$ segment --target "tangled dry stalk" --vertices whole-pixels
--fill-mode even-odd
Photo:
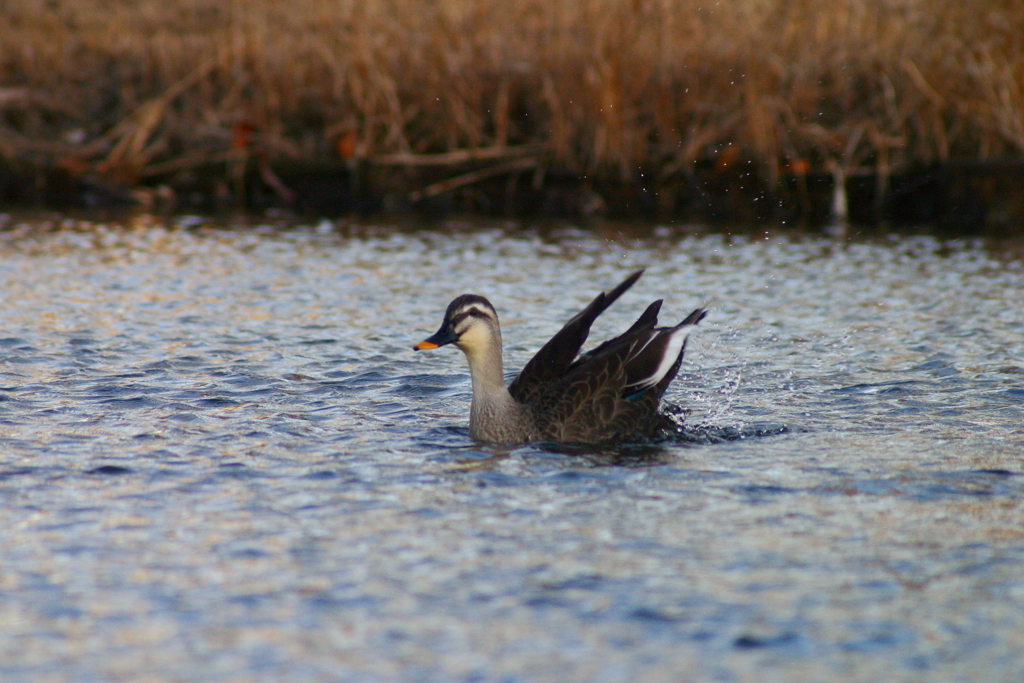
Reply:
[[[0,5],[0,157],[67,159],[129,182],[206,160],[229,158],[240,120],[258,132],[261,153],[271,158],[319,159],[434,154],[528,146],[541,149],[547,162],[588,174],[615,174],[628,182],[642,172],[666,178],[685,172],[697,161],[737,154],[754,161],[771,183],[793,169],[867,168],[885,173],[908,164],[1021,155],[1024,150],[1024,5],[1015,0],[438,0],[13,0]]]

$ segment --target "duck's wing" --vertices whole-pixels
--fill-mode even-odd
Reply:
[[[696,309],[676,326],[669,328],[655,328],[638,333],[634,342],[622,350],[626,379],[621,391],[624,398],[635,401],[640,395],[653,389],[657,389],[654,394],[659,399],[678,372],[684,354],[686,341],[693,329],[706,315],[705,309]]]
[[[564,443],[598,443],[623,440],[637,434],[652,434],[658,423],[658,401],[653,392],[646,392],[633,401],[622,398],[621,387],[625,381],[625,368],[620,355],[610,354],[593,362],[588,368],[588,374],[575,373],[541,395],[531,407],[538,430],[544,439]]]
[[[645,270],[641,269],[633,273],[613,289],[601,293],[584,309],[567,322],[537,353],[527,364],[508,388],[509,392],[514,399],[522,403],[530,403],[543,388],[562,379],[569,370],[588,336],[591,327],[596,318],[636,282]],[[657,310],[653,313],[656,321]]]
[[[595,442],[621,439],[637,433],[650,434],[660,423],[657,404],[680,367],[687,338],[694,327],[707,313],[702,309],[697,309],[675,327],[656,328],[651,325],[634,325],[633,331],[609,341],[579,359],[562,381],[548,389],[538,400],[534,408],[535,420],[545,437],[553,440]]]
[[[686,341],[694,326],[706,316],[706,309],[696,309],[675,327],[655,328],[658,301],[652,304],[636,323],[625,333],[580,356],[570,369],[570,374],[593,375],[599,372],[600,363],[614,357],[621,361],[623,375],[620,390],[624,398],[660,386],[659,397],[678,372]]]
[[[643,331],[654,328],[657,324],[658,316],[663,300],[654,301],[627,331],[615,338],[605,341],[593,349],[579,356],[570,367],[570,371],[574,367],[585,363],[589,360],[600,356]]]

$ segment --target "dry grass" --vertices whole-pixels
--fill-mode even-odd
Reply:
[[[336,155],[339,136],[354,130],[349,152],[361,156],[403,153],[437,153],[469,148],[541,144],[551,163],[588,173],[616,174],[628,182],[643,171],[664,177],[686,172],[699,159],[753,158],[772,181],[788,170],[868,167],[880,170],[953,158],[1019,156],[1024,150],[1024,5],[1018,0],[470,0],[0,0],[0,155],[80,162],[132,181],[156,166],[230,156],[232,129],[240,120],[255,124],[263,153],[275,158],[326,159]]]

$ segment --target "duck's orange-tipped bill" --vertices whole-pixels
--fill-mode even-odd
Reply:
[[[440,329],[433,335],[414,346],[414,350],[426,350],[438,348],[456,341],[456,336],[451,329],[450,323],[446,320]]]

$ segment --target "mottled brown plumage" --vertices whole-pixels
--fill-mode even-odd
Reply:
[[[676,326],[657,328],[657,318],[662,302],[654,301],[625,333],[603,343],[588,352],[579,354],[595,319],[638,280],[644,271],[635,272],[610,291],[601,293],[543,346],[506,389],[502,373],[501,336],[496,311],[486,298],[466,293],[450,303],[439,332],[413,348],[429,350],[452,342],[467,355],[474,389],[469,434],[482,441],[517,443],[537,441],[599,443],[653,435],[667,423],[658,408],[662,396],[679,369],[689,332],[707,313],[698,308]]]

